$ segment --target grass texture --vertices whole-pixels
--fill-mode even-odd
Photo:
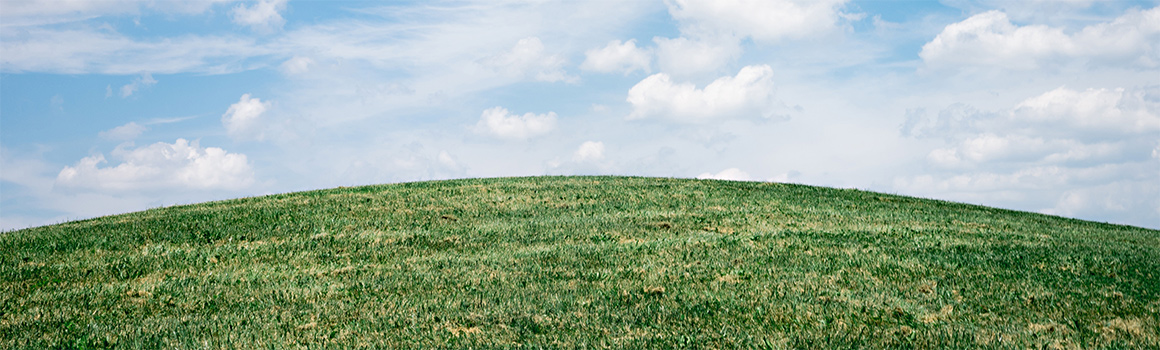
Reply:
[[[334,189],[177,206],[3,233],[0,237],[0,348],[699,348],[827,348],[1158,348],[1160,339],[1160,231],[865,191],[773,183],[626,177],[533,177],[422,182]]]

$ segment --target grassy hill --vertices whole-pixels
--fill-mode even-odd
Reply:
[[[1160,338],[1160,231],[870,192],[773,183],[613,177],[535,177],[424,182],[323,190],[155,209],[0,234],[0,348],[350,348],[937,348],[1157,348]]]

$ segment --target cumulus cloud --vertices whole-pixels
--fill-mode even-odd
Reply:
[[[604,150],[605,148],[603,142],[595,141],[587,141],[582,143],[574,153],[572,158],[574,162],[585,162],[598,161],[604,159]]]
[[[1156,136],[1160,131],[1160,88],[1150,87],[1075,90],[1063,87],[1027,98],[1001,113],[984,113],[954,113],[956,122],[966,128],[942,135],[948,145],[931,150],[927,157],[931,173],[895,179],[895,187],[903,192],[996,205],[1004,203],[1035,203],[1041,212],[1065,215],[1080,214],[1153,227],[1160,223],[1160,217],[1149,208],[1160,209],[1160,158],[1156,157]],[[924,132],[937,133],[937,127]]]
[[[1039,123],[1063,126],[1078,133],[1089,135],[1098,135],[1110,132],[1120,134],[1134,134],[1152,132],[1160,132],[1160,86],[1134,89],[1129,91],[1123,88],[1111,89],[1102,88],[1079,91],[1061,87],[1024,101],[1018,104],[1010,115],[1012,119],[1028,123]]]
[[[521,116],[510,113],[507,109],[498,106],[484,111],[474,128],[477,133],[503,139],[527,139],[543,135],[553,130],[556,125],[557,115],[553,112],[542,114],[527,113]]]
[[[249,94],[244,94],[237,103],[232,104],[222,116],[222,123],[230,136],[237,139],[248,138],[263,139],[265,134],[260,130],[262,120],[261,116],[271,107],[271,102],[262,102],[260,99],[253,97]]]
[[[241,25],[248,26],[255,30],[262,31],[270,31],[281,29],[285,23],[285,19],[281,16],[281,12],[285,10],[287,0],[259,0],[251,6],[246,6],[243,4],[239,4],[233,9],[231,13],[234,23]]]
[[[143,73],[141,76],[136,78],[130,83],[121,87],[120,90],[121,97],[124,98],[130,96],[138,90],[144,87],[148,87],[156,84],[157,82],[151,75],[150,73]]]
[[[230,153],[217,147],[200,147],[197,141],[190,142],[184,139],[178,139],[172,144],[162,142],[134,149],[119,147],[112,152],[112,157],[120,162],[114,166],[101,166],[108,162],[103,154],[85,157],[72,166],[67,166],[58,173],[55,183],[56,188],[102,191],[196,190],[241,189],[249,186],[254,182],[253,173],[245,154]]]
[[[538,37],[530,37],[519,40],[510,50],[483,60],[484,64],[512,76],[531,78],[538,81],[555,82],[561,81],[566,82],[577,82],[578,78],[566,73],[563,68],[567,61],[562,56],[545,52],[545,47]]]
[[[840,11],[846,0],[778,0],[760,1],[738,0],[672,0],[666,2],[670,15],[679,22],[681,35],[675,38],[654,37],[659,71],[678,77],[701,77],[710,73],[718,73],[721,68],[734,61],[742,54],[742,40],[749,38],[758,43],[771,43],[787,39],[799,39],[818,35],[833,31],[842,17],[854,16]]]
[[[1074,59],[1085,59],[1089,62],[1116,65],[1127,64],[1145,68],[1154,68],[1160,65],[1160,23],[1160,7],[1147,10],[1129,10],[1123,15],[1110,22],[1091,25],[1073,33],[1066,32],[1065,28],[1042,25],[1031,25],[1019,26],[1012,23],[1006,13],[994,10],[972,16],[963,21],[949,25],[931,41],[924,45],[919,55],[929,65],[937,67],[948,66],[991,66],[1012,69],[1036,69],[1046,64]]]
[[[634,39],[623,42],[619,40],[613,40],[604,47],[588,50],[585,54],[587,59],[581,64],[580,69],[607,73],[612,72],[622,72],[626,75],[634,71],[639,70],[647,73],[651,71],[651,53],[647,50],[637,47]]]
[[[773,71],[767,64],[743,67],[736,76],[721,77],[701,89],[690,83],[674,83],[667,74],[660,73],[649,76],[630,89],[627,99],[633,110],[627,119],[661,118],[684,122],[699,122],[724,118],[769,118],[773,116],[776,103],[774,96]]]
[[[728,168],[714,174],[709,172],[703,173],[697,176],[698,179],[714,179],[721,180],[744,181],[753,181],[753,178],[747,173],[737,168]]]
[[[738,0],[674,0],[666,2],[673,17],[683,23],[682,32],[689,34],[714,33],[723,33],[739,37],[750,37],[757,41],[773,41],[789,38],[800,38],[832,30],[844,14],[839,10],[847,0],[780,0],[760,1]]]
[[[134,139],[149,128],[133,122],[128,123],[109,130],[99,132],[99,137],[106,139],[120,141],[126,141]]]
[[[1026,99],[1004,113],[988,115],[981,114],[966,134],[957,134],[948,138],[954,146],[933,150],[928,157],[933,163],[946,166],[965,165],[984,165],[989,163],[1014,161],[1041,164],[1060,164],[1070,162],[1095,161],[1111,162],[1126,159],[1145,159],[1155,134],[1160,131],[1160,87],[1074,90],[1061,87]]]

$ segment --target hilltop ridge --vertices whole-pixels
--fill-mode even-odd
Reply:
[[[339,188],[178,206],[0,233],[0,334],[5,348],[307,347],[482,348],[541,346],[556,348],[756,347],[761,348],[903,347],[998,348],[1014,347],[1109,348],[1160,347],[1160,231],[971,205],[855,190],[775,183],[631,177],[589,176],[470,179]]]

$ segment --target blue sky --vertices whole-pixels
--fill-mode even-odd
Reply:
[[[343,186],[452,178],[569,174],[609,174],[788,182],[898,193],[1160,229],[1160,9],[1158,1],[1034,0],[854,1],[850,0],[492,1],[158,1],[154,0],[2,1],[0,14],[0,229],[13,229],[184,203]]]

